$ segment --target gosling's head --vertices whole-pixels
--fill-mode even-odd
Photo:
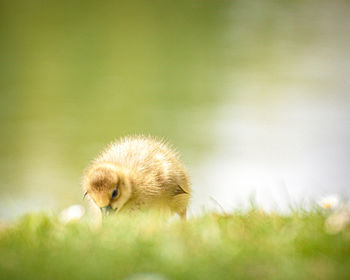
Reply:
[[[113,163],[105,162],[101,163],[97,163],[93,165],[88,169],[84,179],[84,184],[86,191],[86,193],[105,215],[115,211],[119,211],[126,203],[130,199],[132,192],[132,185],[129,177],[123,169]]]

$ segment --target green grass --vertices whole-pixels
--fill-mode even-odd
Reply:
[[[0,279],[126,279],[145,279],[131,276],[140,273],[150,274],[148,279],[313,279],[350,279],[350,232],[348,228],[336,234],[327,234],[323,228],[327,214],[316,210],[308,212],[298,210],[287,216],[276,214],[265,214],[253,209],[247,212],[236,212],[229,215],[222,215],[211,213],[184,222],[178,221],[169,221],[149,215],[123,216],[106,220],[102,227],[93,229],[86,221],[64,225],[60,223],[55,215],[41,214],[25,216],[13,226],[0,232]]]

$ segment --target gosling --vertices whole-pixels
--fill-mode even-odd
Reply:
[[[85,193],[96,206],[100,208],[103,214],[115,213],[126,210],[131,211],[140,209],[165,210],[171,213],[177,213],[181,218],[186,219],[186,214],[191,192],[188,175],[182,163],[180,162],[178,154],[164,142],[150,137],[137,136],[135,137],[128,137],[112,143],[98,156],[84,172],[82,185]]]

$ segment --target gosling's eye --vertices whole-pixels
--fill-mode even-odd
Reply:
[[[118,192],[117,188],[115,188],[112,193],[112,198],[115,198],[118,194]]]

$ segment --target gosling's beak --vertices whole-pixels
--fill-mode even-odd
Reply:
[[[113,213],[114,212],[113,208],[109,205],[108,206],[100,208],[103,215],[106,216],[107,216]]]

